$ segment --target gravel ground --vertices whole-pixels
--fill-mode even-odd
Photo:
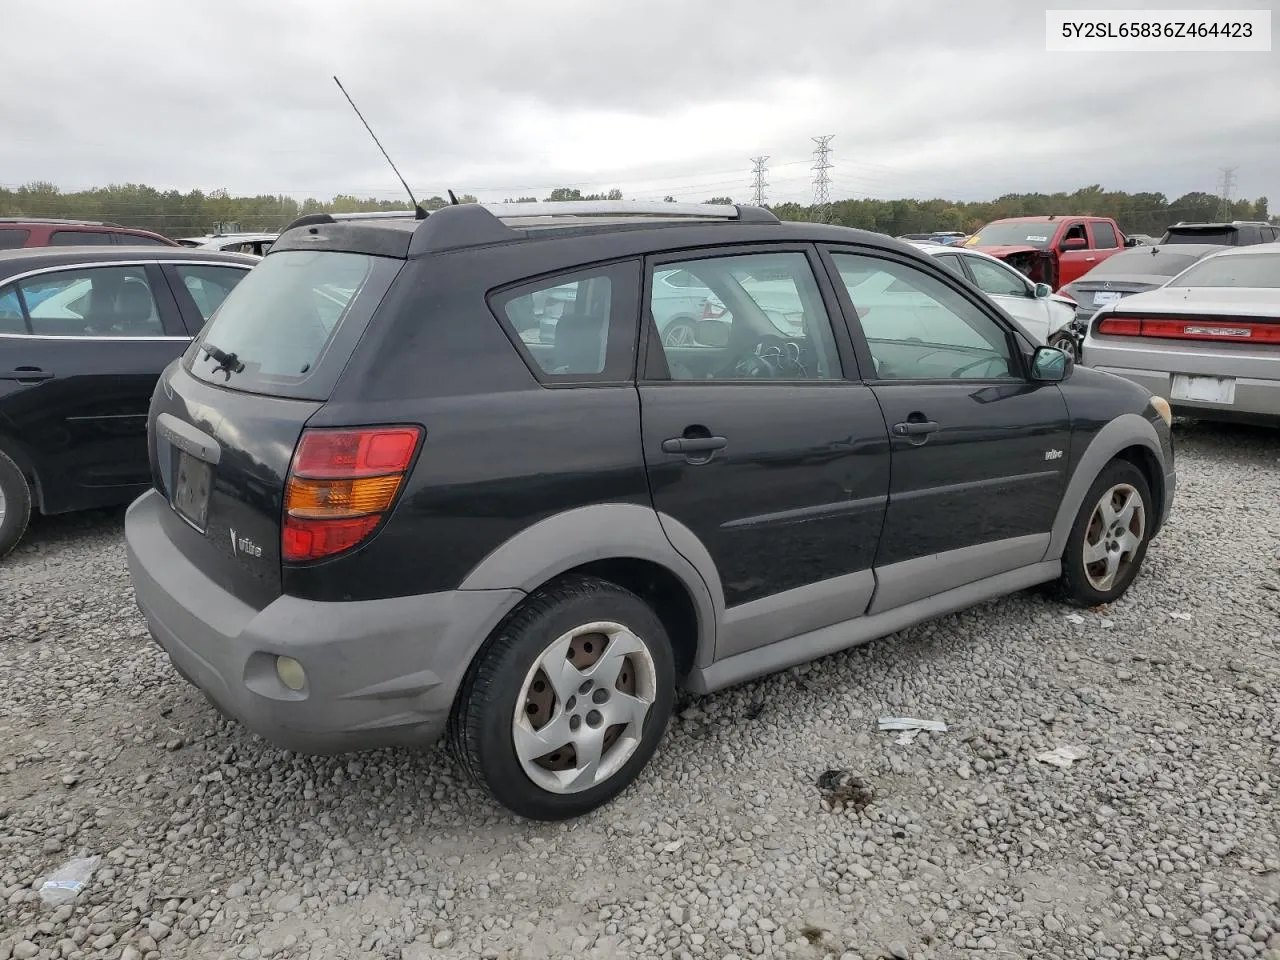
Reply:
[[[650,770],[613,805],[571,825],[530,825],[505,815],[467,784],[442,752],[311,759],[276,750],[222,719],[168,667],[133,607],[117,511],[44,521],[0,571],[0,637],[5,695],[0,700],[0,958],[291,958],[790,957],[794,958],[1280,957],[1280,549],[1280,433],[1193,425],[1179,428],[1181,486],[1174,514],[1127,600],[1079,618],[1033,591],[928,624],[849,653],[711,697],[685,702]],[[82,848],[103,857],[98,872],[75,905],[51,910],[35,894],[43,877]],[[828,769],[852,771],[876,791],[870,805],[830,806],[815,783]],[[875,724],[879,714],[945,719],[951,729],[902,744]],[[1088,755],[1066,770],[1035,761],[1036,753],[1061,746],[1083,747]]]

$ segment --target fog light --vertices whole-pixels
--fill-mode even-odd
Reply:
[[[306,682],[305,670],[299,661],[293,658],[279,655],[276,659],[276,669],[278,677],[285,686],[295,692],[302,690]]]

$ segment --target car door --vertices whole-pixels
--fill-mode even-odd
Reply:
[[[37,467],[44,510],[53,512],[121,501],[150,482],[145,426],[150,399],[161,370],[184,349],[188,341],[172,297],[155,263],[119,262],[43,270],[0,285],[0,303],[16,304],[19,316],[0,322],[0,422]]]
[[[725,332],[721,343],[670,344],[663,341],[650,312],[640,381],[643,446],[653,499],[669,539],[692,562],[709,557],[709,588],[723,599],[724,614],[716,645],[717,659],[859,616],[864,612],[873,588],[872,566],[890,480],[885,423],[872,391],[859,380],[846,329],[833,323],[833,289],[815,263],[816,252],[805,244],[762,247],[732,247],[650,259],[644,301],[650,301],[654,272],[683,270],[714,293]],[[768,314],[775,309],[796,320],[781,330]],[[768,310],[756,298],[764,295],[753,278],[768,276]]]
[[[873,564],[878,583],[870,614],[1042,561],[1065,482],[1070,426],[1065,401],[1057,385],[1033,381],[1026,375],[1031,346],[988,304],[936,264],[920,265],[898,255],[855,248],[828,247],[823,253],[849,323],[860,368],[876,371],[869,383],[884,413],[891,437],[891,482],[884,526]],[[901,315],[895,302],[873,302],[886,277],[934,305],[928,337],[916,336],[913,314]]]
[[[1047,300],[1035,298],[1034,286],[1025,276],[1002,262],[967,253],[962,256],[975,285],[1014,318],[1036,344],[1046,343],[1050,329]]]
[[[162,263],[161,269],[177,302],[186,333],[195,337],[230,292],[248,272],[250,266],[231,263]]]
[[[1088,272],[1098,261],[1097,251],[1092,248],[1092,240],[1088,232],[1086,222],[1082,220],[1071,220],[1064,226],[1061,238],[1058,242],[1058,276],[1053,289],[1057,290]],[[1076,249],[1065,249],[1064,244],[1071,240],[1085,240],[1085,247]]]

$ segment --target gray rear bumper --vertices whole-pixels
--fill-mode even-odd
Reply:
[[[326,603],[281,596],[260,611],[246,605],[193,566],[168,538],[159,521],[160,512],[171,508],[152,490],[130,505],[125,524],[128,560],[137,601],[156,639],[182,674],[227,713],[264,738],[286,748],[308,753],[334,753],[390,745],[426,745],[439,738],[445,727],[456,691],[476,650],[500,620],[524,595],[518,590],[459,591],[371,601]],[[275,658],[282,655],[297,659],[307,671],[302,691],[290,691],[276,675]]]

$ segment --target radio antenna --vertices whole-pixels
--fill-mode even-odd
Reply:
[[[352,99],[345,89],[336,75],[333,79],[364,126],[401,183],[413,204],[415,213],[416,219],[423,219],[427,218],[427,213],[417,201],[407,183],[402,176]]]

